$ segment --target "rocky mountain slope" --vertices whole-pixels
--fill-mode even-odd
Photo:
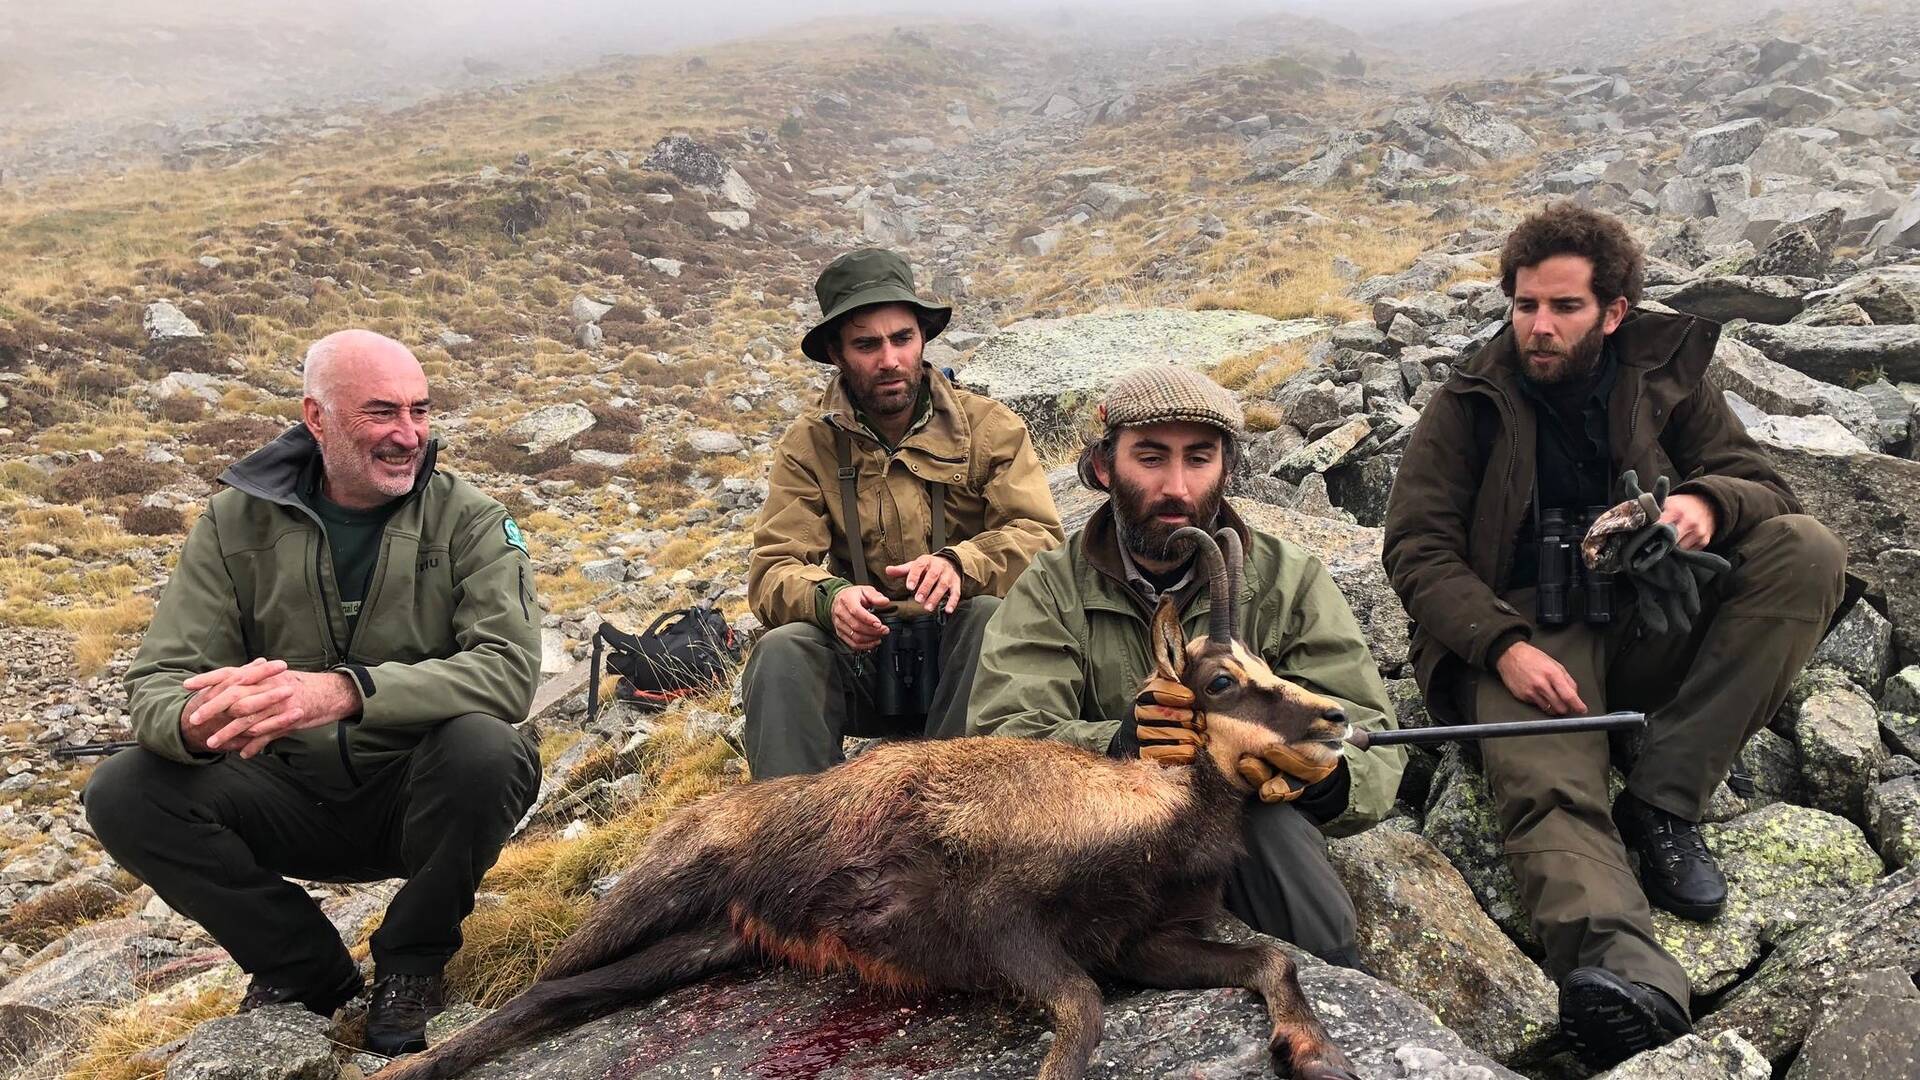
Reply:
[[[88,767],[48,751],[125,732],[118,676],[213,475],[296,416],[299,351],[327,329],[364,324],[411,341],[429,369],[447,464],[511,504],[534,545],[552,674],[568,670],[593,627],[710,597],[742,619],[747,528],[763,499],[766,449],[824,380],[797,351],[819,265],[862,241],[902,247],[959,314],[929,357],[1020,409],[1056,464],[1104,381],[1130,364],[1178,357],[1237,389],[1256,429],[1235,493],[1254,521],[1318,552],[1351,598],[1407,724],[1427,722],[1404,665],[1408,625],[1380,570],[1378,523],[1409,427],[1441,381],[1505,319],[1492,253],[1526,208],[1569,197],[1622,214],[1651,250],[1649,301],[1727,324],[1711,375],[1811,508],[1845,537],[1863,589],[1776,720],[1741,755],[1750,783],[1716,793],[1710,837],[1734,884],[1729,911],[1713,924],[1659,923],[1700,994],[1701,1036],[1617,1069],[1618,1078],[1885,1075],[1903,1049],[1872,1034],[1920,1031],[1920,764],[1920,110],[1920,17],[1896,4],[1854,4],[1808,20],[1800,10],[1666,22],[1651,8],[1601,70],[1541,69],[1537,55],[1501,57],[1499,24],[1460,23],[1448,64],[1395,36],[1296,20],[1166,26],[923,24],[616,61],[564,78],[483,89],[282,137],[210,139],[165,170],[62,172],[0,198],[0,525],[0,665],[0,1076],[348,1076],[378,1063],[338,1049],[354,1032],[271,1012],[201,1025],[231,1008],[245,979],[204,936],[103,859],[74,799]],[[1333,850],[1363,913],[1363,953],[1385,981],[1315,969],[1307,989],[1368,1076],[1578,1075],[1553,1035],[1553,989],[1537,965],[1471,759],[1417,755],[1392,821]],[[723,692],[654,717],[615,708],[585,726],[576,681],[556,683],[539,717],[549,769],[539,806],[492,876],[452,976],[482,1008],[511,994],[670,807],[740,779],[737,703]],[[1037,1062],[1035,1017],[1013,1006],[879,1003],[838,980],[779,977],[698,987],[525,1052],[485,1075],[1020,1076]],[[1135,994],[1111,1011],[1097,1075],[1262,1076],[1258,1016],[1240,994]],[[315,886],[345,936],[361,943],[388,895],[383,887]],[[1054,491],[1071,520],[1093,505],[1061,470]]]

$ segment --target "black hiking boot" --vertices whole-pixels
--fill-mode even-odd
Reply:
[[[396,974],[376,975],[367,1015],[365,1049],[387,1058],[426,1049],[425,1029],[429,1019],[444,1009],[442,982],[439,975]]]
[[[338,1009],[356,996],[365,985],[357,968],[349,967],[347,973],[336,983],[329,987],[321,989],[270,986],[257,977],[252,979],[238,1010],[242,1013],[269,1006],[287,1003],[299,1004],[320,1016],[329,1017]]]
[[[1612,816],[1626,846],[1641,854],[1640,879],[1649,903],[1683,918],[1705,922],[1718,915],[1727,900],[1727,882],[1704,840],[1698,824],[1648,804],[1624,791],[1614,804]]]
[[[1581,967],[1570,973],[1561,986],[1559,1012],[1560,1027],[1582,1062],[1594,1069],[1608,1069],[1635,1055],[1666,1044],[1693,1030],[1686,1013],[1662,991],[1644,984],[1630,982],[1599,967]]]

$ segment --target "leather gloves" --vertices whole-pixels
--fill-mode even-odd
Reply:
[[[1137,698],[1134,711],[1135,733],[1141,759],[1163,766],[1190,765],[1204,742],[1206,719],[1205,712],[1196,709],[1193,692],[1179,682],[1150,676]]]
[[[1148,679],[1136,699],[1134,714],[1135,735],[1141,759],[1163,766],[1191,765],[1206,739],[1206,713],[1196,708],[1193,692],[1181,683],[1157,677]],[[1312,763],[1285,744],[1274,744],[1258,756],[1244,755],[1237,764],[1237,772],[1254,787],[1264,802],[1290,802],[1301,797],[1307,787],[1335,773],[1339,761],[1324,765]]]
[[[1634,601],[1640,620],[1655,635],[1688,635],[1702,610],[1701,592],[1715,576],[1728,572],[1732,565],[1723,557],[1704,551],[1691,551],[1680,548],[1675,528],[1658,520],[1668,492],[1668,479],[1660,477],[1652,493],[1641,491],[1635,471],[1630,470],[1622,475],[1622,486],[1629,500],[1644,509],[1647,523],[1625,537],[1618,548],[1618,570],[1634,584]]]
[[[1274,744],[1257,756],[1247,754],[1239,759],[1237,770],[1243,779],[1252,784],[1263,802],[1291,802],[1297,799],[1313,784],[1325,779],[1338,769],[1338,756],[1330,763],[1322,765],[1313,763],[1285,744]]]

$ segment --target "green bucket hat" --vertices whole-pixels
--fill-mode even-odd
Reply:
[[[925,301],[916,295],[910,266],[900,255],[884,249],[865,247],[835,258],[816,280],[816,294],[823,317],[802,339],[801,348],[806,356],[820,363],[832,363],[828,350],[827,329],[841,316],[858,308],[885,303],[906,303],[919,309],[924,315],[925,336],[929,341],[945,329],[951,317],[951,307]]]

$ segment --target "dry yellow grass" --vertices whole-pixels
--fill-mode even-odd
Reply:
[[[446,970],[451,994],[492,1007],[525,988],[551,951],[577,925],[591,904],[584,892],[593,881],[631,865],[653,829],[674,810],[726,786],[726,764],[737,755],[719,736],[692,733],[676,710],[669,712],[642,754],[637,771],[642,780],[642,796],[634,806],[592,826],[586,834],[574,840],[534,839],[509,846],[487,878],[482,889],[504,894],[500,901],[477,908],[463,925],[464,945]],[[728,705],[723,692],[686,702],[687,706],[724,710]]]
[[[230,991],[210,991],[185,1002],[167,1006],[136,1005],[110,1013],[94,1022],[63,1076],[65,1080],[158,1080],[164,1073],[164,1065],[153,1066],[141,1055],[186,1035],[203,1022],[232,1013],[238,1004],[238,995]]]

